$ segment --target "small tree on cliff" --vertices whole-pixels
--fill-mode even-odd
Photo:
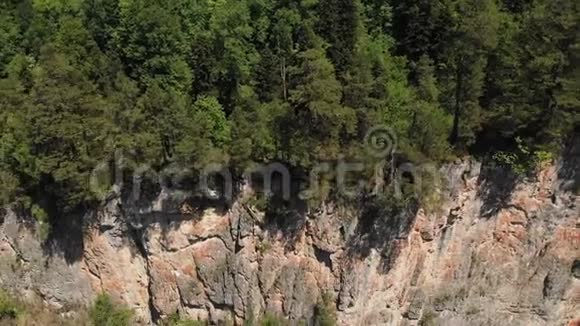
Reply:
[[[116,304],[107,294],[100,294],[95,301],[89,311],[90,320],[93,326],[129,326],[133,324],[133,311],[123,306]]]
[[[316,306],[315,311],[315,321],[314,325],[319,326],[334,326],[337,324],[337,320],[336,309],[333,302],[332,298],[329,293],[324,293],[320,301]]]

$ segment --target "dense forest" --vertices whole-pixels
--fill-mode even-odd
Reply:
[[[99,199],[89,188],[89,175],[96,165],[113,160],[115,151],[126,151],[134,162],[144,162],[159,169],[175,162],[196,169],[217,161],[239,172],[253,162],[281,162],[304,172],[318,162],[349,158],[365,160],[363,141],[367,131],[377,125],[386,125],[396,134],[398,154],[413,162],[443,162],[465,154],[489,156],[520,169],[558,152],[580,123],[580,2],[576,0],[86,0],[0,0],[0,204],[18,201],[33,209],[36,195],[50,196],[64,209],[72,209]]]

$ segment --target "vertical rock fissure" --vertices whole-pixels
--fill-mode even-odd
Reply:
[[[145,247],[144,242],[144,231],[141,229],[130,228],[130,232],[136,247],[141,256],[145,261],[144,265],[147,278],[147,284],[148,306],[151,320],[153,323],[157,323],[160,320],[161,314],[155,306],[154,301],[154,296],[152,288],[152,281],[150,262],[148,251]]]

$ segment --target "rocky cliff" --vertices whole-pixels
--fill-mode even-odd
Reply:
[[[0,285],[29,297],[39,297],[53,307],[64,310],[90,302],[96,293],[106,292],[135,309],[140,323],[149,324],[177,311],[190,316],[215,322],[227,319],[241,322],[245,317],[267,311],[279,311],[292,320],[309,320],[323,292],[335,297],[340,325],[564,325],[580,317],[580,204],[578,194],[580,155],[577,147],[571,149],[559,164],[543,168],[536,177],[520,182],[503,169],[488,167],[467,158],[441,169],[447,180],[444,190],[445,201],[434,210],[391,216],[380,210],[359,211],[327,204],[314,211],[295,210],[281,221],[271,221],[251,205],[241,200],[224,209],[179,200],[162,189],[142,207],[127,207],[121,198],[111,198],[102,208],[77,219],[95,221],[88,227],[80,227],[69,220],[65,235],[41,245],[36,236],[34,222],[9,210],[4,211],[0,220]]]

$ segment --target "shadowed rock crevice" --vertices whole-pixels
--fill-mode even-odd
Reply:
[[[561,181],[560,190],[572,192],[579,196],[580,192],[580,132],[577,132],[570,140],[567,147],[563,151],[558,172],[558,177]]]
[[[478,180],[479,188],[478,195],[482,201],[480,212],[480,216],[484,218],[489,218],[494,216],[508,204],[514,189],[518,182],[518,176],[509,168],[495,164],[495,163],[491,161],[482,165],[481,173]]]
[[[380,197],[372,196],[364,199],[362,206],[362,210],[358,224],[353,234],[347,242],[346,248],[349,256],[356,259],[363,259],[369,256],[372,250],[378,250],[381,254],[381,260],[380,269],[383,273],[387,273],[396,259],[401,249],[401,244],[398,240],[405,239],[408,235],[414,222],[416,214],[419,208],[418,203],[415,199],[405,200],[399,199],[392,197]]]
[[[580,279],[580,261],[579,259],[575,259],[573,263],[571,269],[571,273],[576,279]]]
[[[332,270],[332,265],[331,254],[333,254],[329,252],[314,246],[314,251],[316,259],[329,269]]]
[[[263,225],[261,226],[271,234],[271,235],[282,234],[285,244],[286,250],[293,250],[306,225],[307,221],[307,207],[305,202],[296,197],[295,197],[290,200],[284,200],[276,195],[268,199],[266,208],[264,214]]]

